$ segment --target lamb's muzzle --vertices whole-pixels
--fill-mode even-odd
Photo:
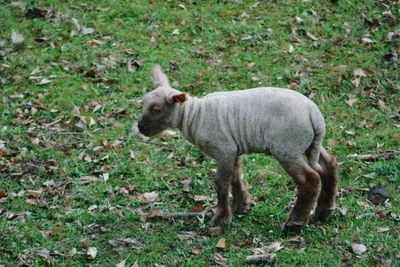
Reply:
[[[212,221],[216,224],[225,225],[230,223],[232,216],[231,206],[229,202],[229,188],[232,188],[234,212],[242,212],[250,207],[250,197],[242,177],[240,155],[251,153],[262,153],[274,156],[298,185],[298,199],[284,227],[284,231],[297,231],[308,223],[309,215],[315,201],[319,197],[316,212],[316,218],[324,221],[335,207],[335,197],[338,183],[336,159],[325,151],[321,144],[325,134],[325,124],[321,113],[316,105],[311,100],[299,93],[288,89],[274,88],[257,88],[238,91],[213,93],[201,98],[190,97],[170,87],[167,77],[157,64],[153,69],[152,76],[157,89],[145,95],[143,114],[138,125],[140,132],[150,137],[168,128],[177,128],[181,130],[185,138],[197,146],[208,155],[216,160],[218,169],[214,180],[218,197],[217,211]],[[309,159],[307,163],[304,159],[304,155]],[[320,182],[323,188],[320,192]]]

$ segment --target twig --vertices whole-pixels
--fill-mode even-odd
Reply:
[[[246,264],[268,264],[268,265],[273,263],[274,259],[271,255],[264,255],[260,254],[262,255],[256,255],[246,256]]]
[[[85,143],[82,141],[77,141],[79,142],[74,142],[63,144],[53,146],[42,149],[41,150],[41,151],[45,151],[53,149],[61,148],[62,147],[74,145],[79,144]]]
[[[129,138],[125,138],[123,137],[121,138],[106,138],[106,140],[120,140],[134,142],[150,144],[161,146],[171,149],[176,149],[176,147],[174,147],[158,142],[149,141],[141,140],[137,140]]]
[[[43,137],[49,136],[60,135],[88,135],[88,133],[78,132],[52,132],[50,133],[43,134],[39,136],[38,137],[38,138]]]
[[[367,154],[363,155],[353,154],[346,156],[349,158],[353,158],[362,161],[374,161],[380,159],[380,158],[387,159],[393,158],[395,154],[400,154],[400,151],[388,150],[390,151],[385,151],[378,154]]]
[[[174,218],[174,219],[181,218],[194,218],[200,216],[208,217],[212,217],[213,213],[211,212],[156,212],[152,213],[144,214],[144,217],[149,218],[165,219]]]

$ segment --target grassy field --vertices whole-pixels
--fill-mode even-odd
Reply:
[[[400,155],[389,157],[387,151],[399,149],[400,137],[399,31],[399,2],[382,0],[280,1],[203,1],[199,0],[171,1],[156,0],[66,1],[47,0],[19,2],[4,0],[0,6],[0,266],[124,266],[172,266],[243,265],[246,256],[253,254],[253,250],[279,241],[283,248],[276,253],[275,266],[400,266],[399,216],[400,212]],[[155,209],[166,211],[208,210],[214,207],[216,198],[212,177],[216,164],[172,130],[144,143],[141,136],[132,136],[130,129],[140,115],[142,96],[152,88],[149,71],[156,62],[166,70],[175,88],[195,96],[201,96],[214,91],[243,89],[261,86],[289,87],[310,97],[318,104],[327,122],[325,146],[338,157],[341,182],[337,200],[338,208],[326,223],[309,225],[299,237],[283,236],[280,228],[288,216],[289,206],[295,197],[295,185],[274,159],[257,154],[245,156],[245,174],[255,204],[247,216],[234,217],[232,225],[221,233],[209,231],[209,219],[144,220],[142,214]],[[389,189],[389,201],[376,206],[367,200],[368,188],[379,183]],[[351,248],[354,243],[365,244],[367,251],[358,256]],[[361,160],[353,154],[378,155],[377,160]],[[226,245],[218,249],[217,244],[224,237]],[[91,254],[92,248],[97,248],[97,255]]]

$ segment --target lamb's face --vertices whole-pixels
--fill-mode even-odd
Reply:
[[[173,104],[168,103],[167,99],[168,95],[168,89],[160,87],[155,90],[146,94],[143,99],[144,105],[142,115],[138,123],[138,128],[141,133],[146,136],[153,136],[160,133],[170,127],[171,127],[171,115],[174,108]]]

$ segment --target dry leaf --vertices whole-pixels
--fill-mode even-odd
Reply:
[[[159,194],[153,191],[153,192],[144,193],[144,194],[138,196],[138,199],[148,203],[153,202],[156,200]]]
[[[345,102],[350,106],[352,106],[358,103],[358,99],[350,99]]]
[[[361,38],[361,40],[363,43],[370,44],[377,42],[376,41],[369,38]]]
[[[199,255],[203,252],[203,248],[200,246],[196,246],[192,251],[193,254],[197,256],[198,255]]]
[[[358,243],[353,243],[351,246],[354,253],[358,254],[356,255],[361,255],[367,251],[367,247],[365,245]]]
[[[226,265],[228,262],[228,260],[218,253],[216,253],[215,257],[214,255],[214,260],[216,264],[221,265]]]
[[[315,41],[319,40],[318,39],[317,37],[312,34],[308,32],[305,33],[306,37],[307,37],[312,40]]]
[[[294,48],[293,45],[289,45],[288,53],[289,51],[289,53],[293,53],[294,52]]]
[[[115,267],[125,267],[125,264],[127,259],[124,260],[119,263],[115,265],[117,266]]]
[[[86,254],[89,259],[95,259],[95,258],[97,255],[97,248],[93,247],[89,247]]]
[[[379,110],[384,111],[386,110],[386,106],[384,102],[382,100],[378,100],[377,104],[377,108],[378,106]]]
[[[11,39],[13,44],[19,45],[23,43],[24,42],[24,38],[22,34],[14,30],[12,30]]]
[[[226,240],[225,238],[221,238],[221,240],[220,238],[216,246],[217,248],[221,248],[222,249],[226,247]]]
[[[43,79],[39,82],[37,83],[38,85],[42,85],[51,83],[51,80],[49,80],[45,78]]]
[[[87,27],[83,26],[82,27],[82,34],[86,34],[84,35],[88,34],[92,34],[94,31],[94,29],[92,28]]]
[[[32,205],[37,205],[37,200],[35,199],[27,199],[26,202],[27,204]]]
[[[81,239],[79,242],[81,246],[86,248],[87,246],[88,248],[89,240],[86,236],[85,238]]]
[[[83,176],[85,177],[81,177],[80,180],[80,184],[86,184],[94,181],[98,181],[99,179],[95,176]]]
[[[26,194],[35,198],[39,198],[42,194],[43,193],[43,189],[38,189],[40,190],[28,190],[27,189]]]
[[[358,69],[354,70],[354,75],[357,77],[367,77],[367,75],[365,71],[361,69]]]

